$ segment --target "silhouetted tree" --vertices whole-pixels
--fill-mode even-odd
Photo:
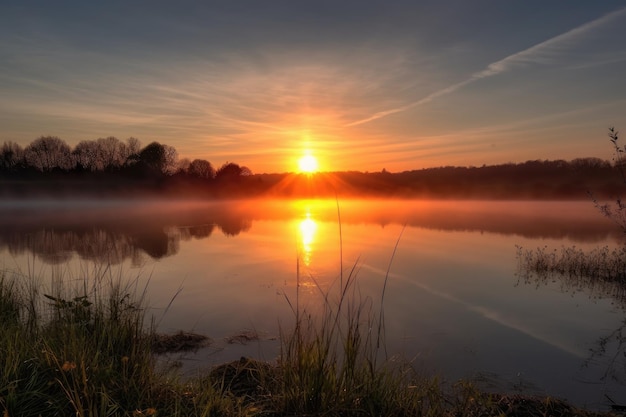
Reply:
[[[17,144],[13,142],[9,141],[4,143],[0,151],[0,170],[7,172],[10,172],[15,170],[22,166],[24,161],[24,151],[22,147]]]
[[[189,166],[188,173],[193,176],[204,179],[211,179],[215,176],[215,172],[212,166],[209,161],[204,160],[200,159],[196,159],[191,162]]]
[[[570,164],[573,168],[578,169],[586,170],[593,169],[607,169],[611,167],[611,164],[607,161],[599,158],[593,157],[589,157],[585,158],[577,158],[571,161]]]
[[[76,145],[72,151],[72,156],[76,167],[82,169],[93,171],[102,170],[98,163],[98,157],[97,159],[98,149],[98,145],[93,141],[81,141]]]
[[[125,164],[130,153],[126,144],[111,136],[106,138],[100,138],[95,141],[82,141],[77,144],[72,152],[73,159],[76,166],[91,171],[104,171],[119,168]]]
[[[240,178],[242,174],[242,167],[235,163],[228,163],[228,162],[221,166],[216,172],[215,177],[218,180],[236,180]]]
[[[139,158],[139,154],[141,150],[141,142],[137,138],[131,137],[127,139],[126,144],[127,155],[126,158],[126,165],[131,165],[137,162]]]
[[[136,158],[132,156],[129,157],[131,166],[135,158],[139,169],[151,175],[157,175],[161,174],[170,175],[174,174],[177,170],[178,162],[178,155],[176,149],[170,146],[161,144],[157,142],[152,142],[141,150]]]
[[[177,171],[175,171],[179,174],[188,174],[189,169],[191,162],[188,158],[183,158],[178,161],[177,166]]]
[[[67,170],[73,168],[73,161],[70,147],[64,141],[57,137],[53,136],[43,136],[30,143],[24,150],[25,159],[27,164],[43,172],[47,172],[57,168]]]
[[[140,164],[142,169],[156,173],[163,173],[166,163],[165,149],[164,146],[157,142],[152,142],[140,151],[138,157],[138,164]]]
[[[96,140],[97,148],[97,163],[100,170],[108,170],[118,168],[124,164],[129,154],[129,152],[126,145],[115,137],[111,136],[106,138],[100,138]]]
[[[168,175],[172,175],[176,172],[178,164],[178,154],[177,150],[173,147],[168,145],[162,145],[164,150],[164,155],[165,161],[164,165],[161,172]]]

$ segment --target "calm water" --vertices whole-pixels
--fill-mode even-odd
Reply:
[[[463,377],[477,379],[485,387],[503,391],[553,395],[593,408],[606,408],[605,393],[619,403],[626,403],[625,387],[605,373],[615,371],[618,377],[624,373],[623,363],[612,365],[614,355],[623,356],[618,347],[608,344],[605,354],[598,354],[601,339],[620,329],[626,316],[610,295],[582,284],[573,289],[558,278],[548,284],[526,283],[517,278],[516,246],[560,248],[571,246],[586,249],[620,245],[621,233],[588,202],[277,201],[214,203],[73,202],[2,203],[0,226],[0,264],[3,269],[16,270],[39,277],[47,285],[60,277],[71,280],[96,273],[121,274],[148,286],[148,301],[161,331],[185,330],[203,333],[215,340],[212,346],[184,359],[185,370],[202,367],[247,355],[270,360],[278,355],[278,326],[288,327],[293,318],[287,299],[295,301],[299,275],[299,304],[313,311],[320,304],[320,293],[337,291],[341,268],[345,277],[355,268],[362,297],[371,297],[376,312],[379,307],[385,275],[391,261],[384,303],[387,354],[413,361],[417,369],[436,374],[451,382]],[[244,345],[227,343],[226,338],[242,332],[255,332],[261,339]]]

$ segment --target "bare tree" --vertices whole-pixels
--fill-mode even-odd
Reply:
[[[126,142],[126,161],[128,164],[130,158],[136,161],[139,154],[141,150],[141,143],[138,139],[133,137],[129,137]]]
[[[96,141],[98,152],[98,164],[102,170],[117,168],[123,165],[126,161],[128,154],[127,145],[122,142],[115,137],[111,136],[106,138],[100,138]]]
[[[19,165],[23,163],[24,157],[24,152],[23,148],[19,145],[13,142],[9,141],[10,142],[5,142],[0,150],[0,169],[3,170],[8,171],[16,169]]]
[[[593,157],[588,157],[584,158],[577,158],[570,161],[570,165],[575,169],[585,170],[604,169],[609,169],[611,166],[610,162],[599,158]]]
[[[25,159],[27,164],[43,172],[51,171],[56,168],[67,170],[73,168],[73,161],[70,147],[64,141],[57,137],[53,136],[43,136],[30,143],[24,150]]]
[[[167,175],[172,175],[176,172],[178,163],[178,154],[177,150],[173,147],[168,145],[163,145],[164,151],[165,163],[163,167],[162,172]]]
[[[215,171],[209,161],[201,159],[196,159],[191,162],[188,171],[189,174],[199,178],[208,179],[212,179],[215,175]]]
[[[95,141],[80,141],[74,148],[72,152],[72,156],[74,161],[75,166],[81,168],[91,171],[95,171],[103,169],[98,165],[98,147]]]

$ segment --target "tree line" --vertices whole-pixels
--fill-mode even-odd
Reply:
[[[298,197],[304,195],[314,197],[333,197],[337,195],[346,197],[375,196],[390,198],[469,199],[588,199],[590,194],[598,198],[612,197],[624,191],[618,164],[592,157],[570,160],[532,160],[519,163],[509,163],[476,167],[445,166],[419,169],[393,173],[386,170],[375,172],[365,172],[353,171],[316,174],[313,179],[303,175],[291,177],[286,174],[259,174],[254,177],[264,183],[270,195]]]
[[[253,174],[247,167],[228,162],[217,169],[208,161],[203,159],[179,159],[178,153],[174,147],[156,142],[152,142],[143,147],[138,139],[131,137],[124,142],[112,136],[93,140],[83,140],[72,148],[63,140],[55,136],[42,136],[32,142],[25,147],[10,141],[4,143],[0,150],[0,176],[5,178],[22,179],[56,176],[86,176],[104,173],[144,179],[179,176],[204,180],[231,180]]]
[[[410,198],[417,198],[573,199],[588,198],[589,191],[596,197],[612,197],[619,194],[623,187],[621,172],[625,172],[622,160],[618,158],[615,163],[592,157],[570,160],[536,160],[478,167],[445,166],[392,173],[385,170],[374,172],[349,171],[309,175],[289,173],[253,175],[247,167],[228,162],[217,169],[205,159],[180,159],[174,147],[154,142],[142,147],[139,141],[132,137],[124,141],[111,137],[82,141],[72,148],[59,137],[42,135],[24,148],[13,142],[5,142],[0,150],[0,197],[62,196],[69,197],[85,195],[120,196],[214,197],[358,197],[370,196]]]

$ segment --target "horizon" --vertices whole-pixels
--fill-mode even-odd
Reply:
[[[222,164],[217,164],[212,161],[204,159],[214,171],[232,164],[236,165],[248,171],[248,175],[293,175],[314,177],[319,174],[347,174],[351,173],[372,174],[380,173],[399,174],[418,171],[455,168],[467,169],[496,168],[510,165],[517,166],[537,162],[542,163],[565,162],[566,164],[587,163],[596,164],[603,161],[613,167],[621,163],[621,159],[616,153],[615,145],[620,149],[626,149],[626,145],[622,146],[618,138],[619,131],[610,128],[608,138],[617,138],[613,146],[613,158],[601,158],[593,156],[581,156],[569,159],[555,158],[556,159],[537,158],[514,162],[510,161],[479,165],[441,165],[425,167],[408,167],[403,170],[394,171],[384,168],[378,171],[359,170],[355,169],[337,170],[332,171],[319,169],[318,162],[316,158],[310,154],[305,154],[296,161],[297,168],[289,171],[258,172],[252,167],[238,161],[226,161]],[[73,154],[74,147],[66,143],[63,139],[56,136],[42,136],[31,142],[33,143],[43,139],[48,140],[60,140],[63,144],[67,145],[72,153],[67,155],[74,162],[70,162],[71,168],[62,168],[70,172],[77,168],[78,161]],[[175,163],[179,166],[169,172],[163,172],[164,175],[174,175],[188,172],[191,160],[187,158],[180,158],[177,154]],[[156,143],[161,146],[175,148],[166,143],[153,142],[149,144],[141,144],[141,150]],[[117,146],[125,146],[124,142],[114,137],[100,138],[100,140],[114,139]],[[4,145],[11,149],[12,141],[5,141]],[[25,146],[19,145],[23,153],[29,144]],[[96,172],[104,169],[89,168]],[[41,173],[46,174],[49,170],[43,169]],[[62,154],[54,154],[58,157],[64,158]],[[3,154],[0,151],[0,162]],[[97,141],[87,141],[95,144]],[[122,168],[123,164],[116,167]],[[183,159],[187,161],[183,165]],[[39,171],[40,168],[33,167]],[[25,161],[28,167],[28,161]]]
[[[626,8],[620,1],[558,3],[477,1],[470,4],[459,0],[440,2],[300,2],[275,1],[262,5],[246,1],[232,4],[213,1],[202,4],[157,2],[128,4],[115,1],[97,5],[78,2],[5,2],[0,8],[0,52],[5,58],[0,66],[0,142],[12,141],[24,146],[41,136],[55,135],[73,147],[80,141],[110,136],[139,138],[144,146],[154,141],[177,148],[180,158],[205,159],[217,167],[228,161],[249,167],[255,173],[297,173],[299,161],[307,155],[315,156],[319,172],[398,172],[447,166],[477,167],[538,160],[569,160],[592,157],[609,160],[612,153],[605,134],[608,127],[626,127],[626,48],[620,40],[626,35]]]

